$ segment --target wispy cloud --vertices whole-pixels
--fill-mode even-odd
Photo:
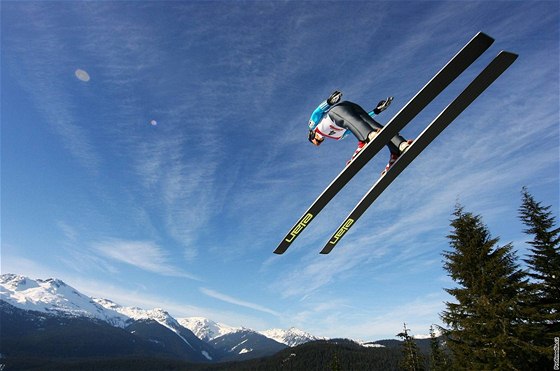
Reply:
[[[3,57],[6,62],[3,69],[14,75],[26,92],[32,97],[35,105],[45,117],[47,123],[53,131],[58,136],[69,153],[85,168],[94,173],[98,171],[101,159],[90,138],[88,130],[83,124],[83,120],[77,113],[76,101],[73,93],[64,88],[64,81],[72,77],[75,67],[73,59],[69,54],[68,47],[57,32],[57,24],[51,18],[39,16],[41,9],[37,4],[27,3],[20,8],[33,22],[32,28],[27,27],[11,33],[4,40],[6,47],[3,53]],[[66,71],[53,67],[61,65],[66,66]]]
[[[219,113],[214,112],[221,96],[227,95],[224,89],[214,90],[205,86],[196,93],[185,93],[185,86],[190,92],[197,87],[190,86],[193,68],[202,65],[195,52],[189,54],[189,60],[169,54],[169,50],[162,47],[168,36],[150,24],[138,24],[129,19],[116,16],[114,4],[100,4],[93,7],[85,3],[70,4],[55,14],[49,11],[50,4],[28,3],[17,7],[34,21],[31,28],[21,28],[6,38],[9,47],[5,54],[8,69],[31,95],[52,129],[73,157],[100,180],[108,173],[115,171],[135,176],[128,179],[120,178],[115,181],[127,183],[124,192],[136,202],[135,208],[152,217],[157,215],[159,224],[165,227],[165,232],[189,251],[184,255],[194,260],[198,251],[195,243],[204,224],[213,216],[221,200],[216,189],[217,167],[223,159],[224,151],[217,138]],[[69,38],[64,27],[64,19],[74,19],[80,26],[75,35]],[[77,66],[86,69],[92,77],[87,86],[73,75]],[[101,198],[113,197],[104,182],[95,183]],[[209,30],[202,26],[197,32],[191,24],[188,37],[195,40]],[[160,125],[144,132],[150,119],[157,119]],[[96,115],[83,117],[88,109]],[[52,70],[64,65],[68,71]],[[183,60],[184,64],[173,63],[178,59]],[[75,85],[67,83],[74,78]]]
[[[228,303],[266,313],[277,317],[282,315],[278,312],[268,308],[261,305],[250,302],[235,298],[208,288],[201,287],[200,290],[202,293],[208,296],[219,300]]]
[[[134,287],[119,286],[113,281],[85,279],[81,276],[73,276],[66,274],[55,276],[62,277],[67,282],[92,297],[109,299],[123,306],[136,306],[144,309],[161,308],[167,311],[176,318],[189,317],[204,317],[233,326],[244,326],[256,329],[267,329],[267,322],[257,315],[253,316],[244,313],[237,310],[224,310],[214,306],[206,307],[192,304],[192,297],[185,302],[176,297],[170,298],[162,295],[158,292],[138,286]]]
[[[146,271],[162,275],[180,277],[198,280],[198,278],[175,267],[170,261],[169,255],[160,247],[153,242],[143,241],[129,241],[114,239],[110,239],[93,245],[94,250],[101,255],[112,260],[130,265]]]
[[[67,240],[71,242],[75,242],[78,238],[79,235],[77,230],[72,226],[66,222],[65,221],[59,220],[57,223],[57,225],[64,235],[66,239]]]
[[[203,166],[201,156],[194,154],[190,156],[184,151],[189,145],[186,139],[179,134],[173,137],[161,136],[157,139],[134,144],[128,148],[129,154],[137,172],[138,185],[135,190],[139,197],[152,212],[158,210],[162,213],[167,232],[173,237],[185,248],[190,250],[189,256],[193,257],[197,256],[196,240],[201,228],[212,214],[215,206],[215,202],[211,195],[216,191],[214,187],[216,167],[216,162],[207,158]]]
[[[370,318],[362,318],[359,326],[349,324],[352,328],[351,332],[366,339],[377,339],[384,334],[396,334],[401,331],[405,322],[408,328],[412,329],[412,334],[428,334],[431,324],[441,324],[439,315],[444,308],[444,301],[448,300],[448,296],[442,293],[433,293],[422,296],[410,298],[403,303],[399,303],[388,307],[384,307],[383,310],[376,309],[372,311]],[[333,332],[344,330],[341,327],[333,329]]]
[[[427,334],[431,324],[440,324],[439,314],[444,308],[443,302],[449,298],[446,294],[441,292],[407,297],[396,295],[389,298],[382,296],[378,297],[374,296],[360,303],[356,303],[340,297],[327,300],[321,296],[298,305],[294,311],[290,311],[289,323],[294,326],[305,328],[318,336],[336,337],[343,333],[352,333],[355,339],[366,340],[378,340],[383,337],[393,338],[403,327],[403,323],[407,322],[407,327],[411,328],[414,334]]]
[[[54,270],[47,267],[42,264],[35,259],[26,257],[20,255],[21,247],[2,243],[1,247],[2,251],[0,255],[0,272],[3,274],[11,273],[25,275],[32,275],[35,277],[45,277],[43,278],[53,277]]]

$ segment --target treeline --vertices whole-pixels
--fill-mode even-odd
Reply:
[[[191,363],[175,359],[169,359],[153,357],[122,357],[100,358],[58,359],[45,359],[29,357],[21,358],[13,358],[6,363],[10,370],[64,371],[68,370],[139,371],[146,370],[216,371],[220,370],[237,371],[299,370],[312,371],[337,370],[399,371],[402,358],[400,347],[372,348],[363,347],[352,341],[342,340],[320,341],[311,342],[292,348],[286,349],[272,356],[257,359],[235,362],[227,362],[212,364]]]
[[[438,326],[443,336],[437,339],[432,328],[432,347],[429,360],[423,359],[417,350],[405,326],[404,332],[398,335],[403,338],[403,359],[400,367],[406,370],[422,370],[428,368],[432,370],[542,370],[553,369],[558,359],[555,343],[560,335],[560,232],[550,208],[535,200],[527,189],[523,188],[519,216],[525,227],[524,231],[529,237],[530,250],[523,269],[511,243],[499,246],[499,238],[492,237],[481,216],[465,211],[461,204],[455,207],[451,224],[452,230],[448,237],[451,249],[443,253],[444,267],[457,286],[446,290],[455,300],[447,303],[441,318],[445,326]]]

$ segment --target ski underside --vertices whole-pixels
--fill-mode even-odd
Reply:
[[[328,203],[355,175],[366,164],[383,148],[390,139],[400,131],[438,95],[479,57],[490,47],[494,40],[484,33],[477,33],[393,118],[392,118],[372,141],[366,145],[354,160],[344,168],[308,209],[284,238],[273,253],[280,254],[284,253],[292,243],[314,218]],[[461,95],[461,99],[457,98],[426,130],[421,136],[427,138],[434,136],[426,142],[427,146],[438,134],[437,127],[444,128],[486,88],[499,74],[494,77],[494,70],[504,64],[505,56],[516,56],[510,53],[502,52],[487,68],[488,72],[481,73],[470,86]],[[361,215],[373,201],[392,181],[391,177],[396,177],[422,150],[422,142],[427,141],[419,137],[413,144],[406,153],[402,155],[385,176],[386,180],[380,179],[354,210]],[[348,224],[353,225],[356,219],[349,216],[329,241],[321,253],[328,253],[347,231]],[[486,79],[493,78],[491,82],[485,83]],[[338,234],[338,238],[330,243]],[[475,93],[474,99],[469,98]]]

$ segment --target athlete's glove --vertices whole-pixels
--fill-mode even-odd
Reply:
[[[388,97],[388,98],[379,102],[377,106],[373,111],[375,114],[379,114],[380,113],[389,107],[394,97]]]
[[[327,104],[332,105],[333,105],[337,104],[342,96],[342,93],[339,91],[334,91],[327,100]]]

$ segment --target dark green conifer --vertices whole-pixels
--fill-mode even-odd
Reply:
[[[450,361],[448,356],[443,348],[439,338],[437,337],[433,326],[430,326],[430,351],[431,349],[430,358],[430,371],[445,371],[449,370],[450,366]]]
[[[341,371],[340,363],[339,362],[337,353],[335,351],[333,358],[333,359],[331,363],[331,371]]]
[[[529,269],[528,274],[532,279],[527,291],[525,300],[526,334],[530,343],[534,348],[534,355],[539,357],[534,364],[539,367],[549,368],[553,362],[553,354],[554,338],[560,336],[560,228],[555,227],[555,220],[550,210],[551,206],[544,206],[535,200],[525,186],[522,190],[522,204],[519,210],[521,220],[528,227],[523,231],[532,237],[532,240],[527,242],[531,245],[529,256],[525,260]]]
[[[482,222],[480,217],[464,211],[461,206],[456,206],[454,218],[451,222],[452,233],[448,236],[452,250],[444,252],[444,267],[459,287],[445,290],[454,297],[456,301],[446,303],[446,309],[442,314],[442,319],[448,327],[448,345],[453,355],[453,367],[457,369],[527,369],[527,348],[520,335],[522,318],[521,319],[520,297],[525,285],[525,275],[519,268],[511,244],[497,246],[499,238],[492,238],[488,229]]]
[[[424,370],[423,361],[422,357],[420,353],[417,345],[414,341],[413,337],[409,335],[409,329],[407,329],[405,322],[403,332],[396,335],[397,337],[401,337],[403,340],[402,348],[403,346],[403,358],[401,362],[401,368],[408,371],[419,371]]]

